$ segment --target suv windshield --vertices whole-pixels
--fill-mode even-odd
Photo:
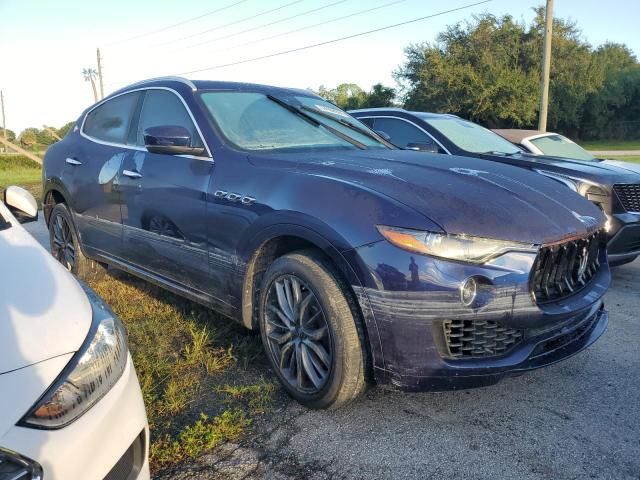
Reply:
[[[494,153],[511,155],[521,152],[521,150],[497,134],[477,124],[455,117],[445,117],[421,116],[422,120],[430,125],[437,130],[460,149],[474,153]]]
[[[366,126],[332,104],[316,97],[300,95],[278,95],[272,98],[261,92],[211,91],[202,93],[201,97],[209,113],[226,139],[243,150],[262,151],[301,149],[330,149],[387,148],[382,142],[371,136],[370,131]],[[355,128],[348,126],[345,122],[352,124]]]
[[[597,158],[572,141],[560,135],[555,134],[531,139],[530,142],[542,151],[543,154],[552,156],[585,161],[597,161]]]

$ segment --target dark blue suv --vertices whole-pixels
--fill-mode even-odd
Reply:
[[[99,276],[105,265],[121,269],[212,308],[252,329],[259,329],[272,367],[291,396],[313,408],[337,407],[357,397],[371,380],[408,389],[453,389],[494,383],[505,375],[551,364],[588,347],[604,332],[608,319],[601,300],[610,282],[603,232],[605,217],[597,207],[555,181],[515,167],[455,155],[443,163],[438,156],[397,149],[352,117],[310,92],[249,84],[164,78],[146,81],[124,88],[84,112],[68,135],[48,150],[44,164],[44,213],[50,232],[52,253],[72,272],[85,277]]]

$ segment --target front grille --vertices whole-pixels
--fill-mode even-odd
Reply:
[[[41,468],[38,464],[12,452],[0,448],[0,480],[42,480],[42,472]]]
[[[593,278],[600,268],[600,253],[604,245],[604,237],[602,232],[596,232],[588,237],[541,248],[539,252],[534,266],[532,278],[532,290],[538,303],[544,303],[559,300],[578,292]]]
[[[640,184],[616,184],[613,188],[622,205],[627,212],[640,212]]]
[[[523,338],[523,331],[505,327],[492,320],[445,320],[443,323],[444,335],[449,357],[459,359],[465,359],[495,357],[505,354]]]

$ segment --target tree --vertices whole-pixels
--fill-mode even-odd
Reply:
[[[367,93],[362,88],[355,84],[351,83],[345,83],[338,85],[335,89],[327,90],[324,86],[320,86],[318,94],[327,100],[345,110],[349,110],[361,108],[384,107],[393,105],[393,101],[396,93],[393,88],[383,86],[382,84],[377,84],[373,86],[371,91]]]
[[[510,16],[497,17],[489,14],[473,17],[472,21],[450,26],[438,36],[435,42],[410,45],[405,51],[406,60],[393,75],[401,85],[405,107],[417,110],[453,113],[491,127],[535,127],[539,105],[539,91],[544,25],[544,8],[534,8],[535,16],[531,24],[516,21]],[[638,62],[625,45],[606,44],[595,50],[585,41],[575,23],[555,18],[553,28],[548,129],[572,136],[584,135],[583,125],[591,122],[602,128],[602,122],[610,122],[624,111],[625,119],[637,111],[639,99],[635,93],[638,82],[634,83]]]
[[[96,102],[98,101],[98,97],[95,80],[97,75],[97,71],[94,69],[90,68],[86,68],[82,70],[82,71],[84,78],[84,80],[90,82],[92,87],[94,97],[94,101]]]
[[[19,136],[19,142],[26,148],[30,148],[36,145],[37,141],[38,129],[31,127],[23,130]]]
[[[58,135],[62,138],[72,129],[76,122],[72,121],[67,123],[57,130]]]
[[[6,129],[6,136],[7,140],[11,142],[15,141],[16,137],[16,133],[9,129]],[[4,129],[0,127],[0,137],[4,138]]]
[[[394,105],[394,100],[396,96],[396,90],[390,87],[386,87],[379,83],[373,86],[370,92],[366,94],[364,101],[360,104],[359,108],[372,108],[389,107]]]

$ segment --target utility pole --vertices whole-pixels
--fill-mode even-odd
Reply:
[[[551,55],[553,16],[553,0],[546,0],[545,22],[544,41],[542,69],[541,92],[541,97],[539,115],[538,130],[543,131],[547,131],[548,98],[549,96],[549,86]]]
[[[102,71],[101,60],[100,50],[101,49],[97,48],[97,64],[99,81],[100,95],[100,99],[104,99],[103,80],[103,75]]]
[[[2,124],[4,140],[6,141],[7,139],[7,135],[5,117],[4,100],[3,93],[0,89],[0,101],[2,116]],[[7,150],[4,147],[3,150]]]

